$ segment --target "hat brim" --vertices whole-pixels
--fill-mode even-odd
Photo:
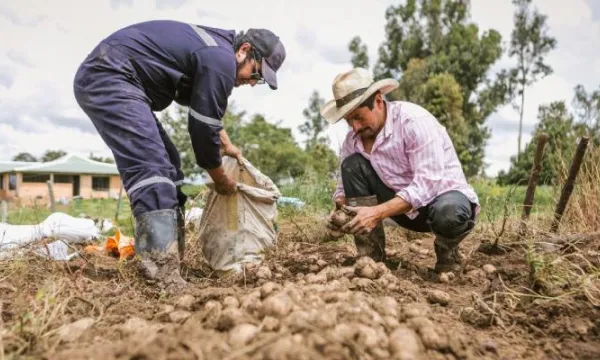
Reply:
[[[328,102],[321,108],[321,115],[331,124],[335,123],[346,116],[347,114],[351,112],[370,96],[378,90],[384,95],[398,88],[399,84],[397,80],[391,79],[384,79],[373,83],[362,95],[339,108],[337,107],[335,99]]]
[[[263,77],[272,90],[276,90],[277,88],[277,80],[276,73],[268,63],[264,57],[263,56],[262,63],[261,71]]]

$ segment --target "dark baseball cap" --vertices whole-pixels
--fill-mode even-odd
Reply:
[[[285,49],[279,37],[272,32],[266,29],[249,29],[244,37],[262,56],[262,75],[265,80],[273,90],[277,89],[277,80],[276,73],[284,62],[286,55]]]

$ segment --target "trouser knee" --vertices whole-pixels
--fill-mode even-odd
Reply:
[[[449,239],[456,239],[461,237],[471,231],[475,224],[472,218],[472,209],[471,204],[464,195],[457,192],[452,192],[445,196],[441,196],[430,206],[429,213],[429,217],[428,221],[433,233],[441,237]]]

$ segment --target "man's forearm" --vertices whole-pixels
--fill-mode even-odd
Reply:
[[[390,217],[400,215],[406,213],[411,210],[412,206],[408,202],[397,196],[392,199],[384,203],[377,205],[376,207],[379,213],[380,220]]]
[[[222,129],[219,133],[221,143],[222,147],[225,147],[231,144],[231,142],[229,138],[227,133],[226,133],[225,129]]]

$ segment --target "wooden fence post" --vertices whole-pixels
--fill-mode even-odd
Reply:
[[[56,206],[54,194],[53,183],[51,180],[48,180],[47,182],[49,194],[50,206],[52,212],[55,212],[56,210]]]
[[[121,182],[119,193],[117,204],[117,206],[114,220],[116,221],[114,222],[118,222],[118,218],[119,216],[122,199],[123,186]]]
[[[554,217],[551,227],[550,232],[555,233],[558,228],[569,199],[573,190],[575,181],[579,171],[589,139],[590,138],[586,136],[581,138],[577,148],[576,152],[572,161],[567,179],[561,193],[561,196],[555,210]]]
[[[520,233],[522,237],[526,230],[526,221],[529,217],[531,211],[535,193],[540,174],[542,169],[541,165],[545,146],[548,140],[548,134],[542,133],[538,136],[538,140],[533,164],[526,193],[524,198],[521,228]]]
[[[1,221],[2,223],[6,223],[7,221],[8,213],[8,209],[7,202],[4,200],[2,200],[1,206],[2,216]]]

